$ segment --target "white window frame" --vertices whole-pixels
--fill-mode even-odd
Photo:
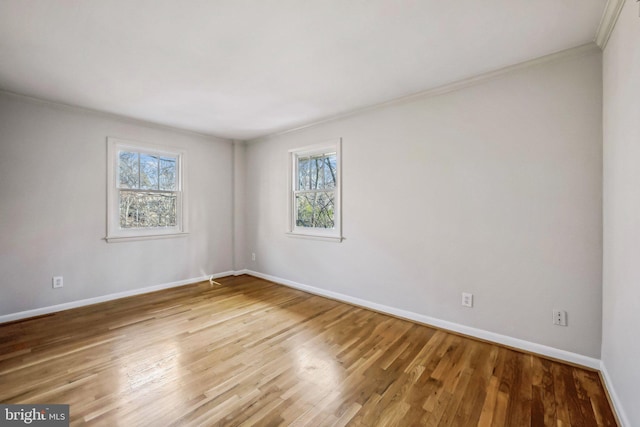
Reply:
[[[107,137],[107,231],[106,242],[118,242],[165,238],[180,237],[187,235],[187,205],[186,176],[184,172],[186,167],[186,151],[182,149],[116,138]],[[173,227],[141,228],[120,228],[118,176],[118,151],[127,151],[140,152],[153,155],[177,157],[177,225]]]
[[[339,242],[343,241],[342,230],[341,193],[342,179],[341,138],[327,141],[309,146],[289,150],[288,208],[288,220],[287,235],[294,237],[302,237]],[[336,152],[336,186],[334,190],[335,195],[334,200],[334,228],[330,229],[323,228],[301,227],[296,225],[296,209],[295,196],[298,184],[298,158],[331,152]]]

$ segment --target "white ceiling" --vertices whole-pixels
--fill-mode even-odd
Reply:
[[[249,139],[298,126],[421,91],[554,52],[592,42],[607,0],[131,0],[0,0],[0,89],[48,100],[94,109],[208,134],[235,139]]]

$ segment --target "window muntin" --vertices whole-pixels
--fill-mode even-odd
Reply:
[[[291,159],[290,202],[290,221],[289,232],[293,234],[341,239],[340,216],[340,141],[336,140],[326,144],[290,151]]]
[[[184,200],[183,168],[184,162],[184,152],[168,150],[160,147],[109,138],[109,187],[108,196],[109,202],[107,240],[154,237],[184,233],[185,229],[183,208]]]

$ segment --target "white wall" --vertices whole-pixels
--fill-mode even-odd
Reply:
[[[232,144],[228,141],[215,139],[76,109],[56,106],[0,92],[0,300],[0,315],[7,314],[197,277],[232,270],[232,156]],[[181,238],[106,244],[106,170],[107,136],[186,148],[188,158],[189,236]],[[64,288],[52,290],[51,279],[55,274],[64,276]]]
[[[247,148],[246,253],[256,252],[256,262],[246,261],[250,270],[385,305],[593,357],[599,358],[601,337],[601,205],[602,201],[601,54],[595,49],[587,53],[521,69],[455,92],[390,106],[267,139],[250,142]],[[337,243],[286,237],[287,150],[342,136],[343,140],[343,228],[346,241]],[[570,327],[552,326],[552,308],[568,310]],[[474,309],[460,307],[462,291],[475,293]]]
[[[604,212],[603,323],[602,361],[612,381],[614,391],[623,407],[622,414],[629,426],[640,426],[640,368],[638,364],[640,357],[640,126],[640,19],[638,15],[639,4],[627,0],[603,55],[604,99],[603,119],[604,137]]]
[[[246,264],[245,227],[246,218],[245,214],[246,210],[246,199],[245,195],[246,181],[246,148],[244,142],[240,141],[234,141],[233,148],[234,172],[233,188],[234,200],[233,204],[234,214],[233,249],[233,254],[234,270],[242,270]]]

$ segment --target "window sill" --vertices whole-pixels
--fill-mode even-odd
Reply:
[[[307,239],[325,241],[331,242],[340,243],[345,239],[341,236],[329,236],[325,235],[307,234],[295,232],[286,232],[286,235],[290,237]]]
[[[108,236],[103,239],[109,243],[114,243],[134,241],[151,240],[161,239],[174,238],[186,237],[189,233],[185,232],[179,233],[164,234],[154,235],[149,235],[127,236]]]

